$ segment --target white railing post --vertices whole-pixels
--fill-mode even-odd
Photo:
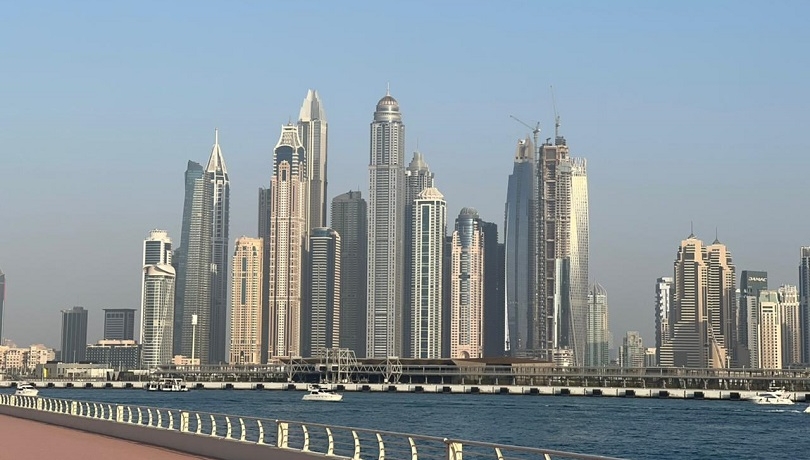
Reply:
[[[201,434],[202,425],[201,424],[201,418],[199,413],[195,413],[196,421],[196,434]]]
[[[328,446],[326,455],[331,456],[335,455],[334,454],[334,440],[333,435],[331,429],[327,426],[326,431],[328,439]]]
[[[183,410],[180,414],[180,431],[183,432],[188,432],[189,426],[189,413]]]
[[[452,441],[445,439],[445,442],[447,446],[447,460],[463,460],[463,448],[461,443]]]
[[[156,427],[158,428],[162,428],[162,413],[160,409],[156,409],[157,416],[157,420]]]
[[[257,443],[260,444],[264,444],[264,429],[261,420],[257,420],[258,430],[259,431],[258,435],[258,439]]]
[[[225,416],[226,426],[226,439],[231,439],[232,431],[232,426],[230,418],[227,416]]]
[[[277,448],[288,448],[288,424],[285,422],[277,422]]]
[[[352,430],[352,434],[354,442],[354,451],[353,460],[360,460],[360,449],[361,451],[359,437],[356,431]]]
[[[75,401],[71,401],[70,404],[70,414],[73,415],[78,415],[78,403]]]
[[[310,439],[308,430],[307,426],[302,424],[301,427],[302,427],[304,440],[302,449],[304,452],[308,452],[309,450]]]
[[[246,439],[246,433],[244,420],[240,417],[239,419],[240,425],[240,441],[245,441]]]
[[[172,409],[167,411],[168,415],[168,425],[167,429],[172,430],[174,430],[174,420],[173,413]]]
[[[148,418],[148,426],[152,427],[153,417],[153,416],[151,408],[147,408]]]
[[[385,458],[385,450],[384,443],[380,434],[379,433],[375,433],[378,443],[378,449],[379,453],[378,460],[384,460]]]
[[[418,456],[417,447],[413,438],[409,437],[408,439],[411,451],[411,460],[417,460]]]
[[[137,422],[139,425],[142,424],[143,420],[143,416],[142,411],[140,407],[137,407],[138,420]]]
[[[211,423],[211,436],[216,436],[216,421],[214,415],[210,415]]]
[[[43,410],[43,402],[42,398],[36,398],[36,409],[39,410]]]
[[[115,420],[120,423],[124,423],[124,407],[122,406],[116,406],[116,415]]]
[[[129,423],[133,423],[133,419],[132,410],[130,406],[128,406],[126,407],[127,413],[127,422]]]

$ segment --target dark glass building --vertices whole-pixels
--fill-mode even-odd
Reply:
[[[103,338],[107,340],[134,340],[135,309],[104,309],[104,321]]]
[[[498,227],[496,223],[482,221],[480,223],[484,236],[484,284],[483,351],[483,357],[500,357],[505,355],[506,300],[504,293],[505,278],[504,269],[505,257],[503,244],[498,244]]]
[[[77,307],[67,310],[62,310],[61,355],[61,361],[74,363],[84,361],[86,357],[88,313],[83,307]]]

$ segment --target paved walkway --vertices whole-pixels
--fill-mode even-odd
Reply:
[[[0,459],[29,460],[51,459],[68,460],[87,460],[104,459],[127,460],[190,460],[195,459],[212,460],[205,457],[200,457],[175,451],[110,437],[4,415],[0,415]]]

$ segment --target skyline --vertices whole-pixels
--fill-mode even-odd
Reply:
[[[273,54],[254,45],[235,53],[248,33],[262,33],[262,45],[290,36],[285,24],[277,35],[258,29],[271,8],[234,4],[225,9],[206,2],[185,13],[192,24],[216,16],[223,32],[215,41],[179,24],[180,6],[160,5],[165,16],[148,17],[155,37],[142,37],[135,21],[100,22],[98,17],[145,13],[120,6],[77,7],[85,17],[64,6],[12,5],[5,33],[16,38],[7,62],[17,71],[0,77],[10,99],[0,118],[10,173],[1,184],[0,265],[8,277],[4,334],[19,343],[59,343],[59,311],[79,304],[90,311],[88,339],[101,338],[102,308],[138,308],[138,259],[144,234],[157,227],[179,237],[184,165],[189,160],[203,163],[210,148],[210,130],[218,127],[233,186],[231,236],[255,234],[255,189],[269,182],[276,129],[295,114],[308,87],[318,89],[330,116],[329,200],[349,190],[367,191],[368,121],[389,80],[408,129],[404,158],[419,147],[436,175],[451,217],[464,207],[476,207],[484,220],[501,224],[515,141],[528,133],[507,116],[513,114],[529,124],[542,121],[541,139],[553,135],[553,110],[548,86],[552,85],[572,156],[588,157],[590,204],[590,282],[600,282],[610,294],[611,329],[617,338],[626,330],[639,330],[647,347],[653,343],[655,279],[672,275],[671,261],[692,220],[698,237],[710,241],[715,229],[734,255],[737,270],[766,270],[774,284],[798,284],[799,247],[810,244],[810,220],[799,213],[808,142],[800,130],[808,121],[807,63],[797,58],[809,40],[799,21],[808,6],[786,2],[763,11],[754,5],[723,2],[707,6],[671,5],[645,6],[581,4],[558,7],[537,33],[515,21],[516,15],[548,13],[543,6],[517,2],[514,8],[472,6],[451,20],[440,12],[456,10],[450,5],[437,5],[438,14],[423,18],[420,6],[390,18],[403,37],[393,44],[366,43],[362,30],[351,32],[353,22],[368,24],[390,12],[383,6],[342,5],[341,36],[324,45],[324,59],[333,72],[320,75],[276,75],[254,61]],[[103,265],[103,278],[90,282],[67,268],[80,259]],[[311,18],[323,40],[336,30],[328,17],[329,6]],[[535,61],[531,44],[551,41],[564,36],[563,43],[546,48]],[[36,24],[49,31],[41,39],[24,30],[46,8]],[[597,25],[625,18],[634,17],[619,32]],[[37,240],[41,257],[31,257],[23,241]],[[481,36],[458,36],[459,29],[481,27]],[[769,220],[793,215],[792,225],[773,226]],[[220,71],[200,76],[215,55]],[[122,178],[149,175],[148,187]],[[279,6],[304,15],[313,6]],[[356,47],[368,57],[347,54],[340,47]],[[111,40],[101,46],[92,41],[102,33]],[[424,28],[418,32],[409,26],[417,17]],[[50,289],[36,289],[44,278]],[[381,51],[392,45],[395,57]],[[763,14],[780,18],[763,22]]]

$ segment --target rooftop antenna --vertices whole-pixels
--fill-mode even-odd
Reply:
[[[390,82],[387,82],[387,86],[386,95],[389,96],[390,96]]]
[[[215,128],[215,145],[219,144],[218,143],[218,128]]]
[[[559,135],[560,121],[560,117],[557,112],[555,94],[552,85],[550,88],[552,99],[553,108],[555,117],[555,145],[557,144],[557,140],[561,137]]]
[[[690,221],[690,238],[694,238],[695,236],[694,234],[693,221]]]

